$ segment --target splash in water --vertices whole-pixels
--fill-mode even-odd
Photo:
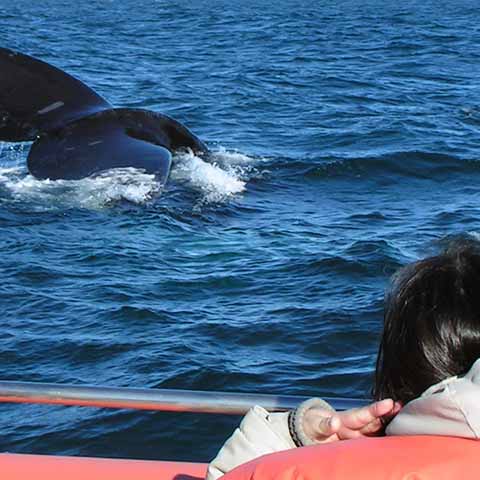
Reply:
[[[14,201],[33,203],[40,210],[71,208],[79,208],[96,209],[103,208],[120,201],[126,201],[136,204],[144,204],[157,198],[164,190],[154,175],[132,168],[112,169],[95,176],[77,180],[39,180],[28,174],[18,157],[25,153],[3,147],[2,158],[7,160],[0,169],[0,197],[7,197]],[[254,159],[240,153],[220,150],[212,155],[210,163],[190,152],[175,155],[170,182],[182,182],[201,195],[196,206],[214,203],[222,203],[245,191],[248,180],[255,174]]]

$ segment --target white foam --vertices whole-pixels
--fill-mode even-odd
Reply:
[[[12,165],[19,166],[25,163],[26,157],[30,147],[30,143],[28,142],[8,143],[10,142],[0,142],[0,168],[6,164],[10,166]]]
[[[224,170],[214,163],[208,163],[190,152],[175,156],[175,166],[172,171],[172,179],[177,180],[187,180],[194,189],[201,191],[204,195],[206,200],[211,202],[224,200],[230,196],[244,191],[246,183],[234,175]]]
[[[15,200],[37,204],[39,209],[65,208],[76,207],[94,209],[103,208],[119,200],[125,200],[138,204],[143,204],[160,194],[162,187],[154,176],[135,168],[113,169],[96,176],[74,181],[62,180],[39,180],[28,174],[26,169],[23,149],[5,148],[0,142],[0,155],[7,152],[8,166],[0,166],[0,190],[6,191],[7,195]],[[222,148],[204,159],[189,152],[175,155],[170,179],[185,182],[193,189],[201,193],[197,206],[212,203],[224,203],[245,191],[248,180],[259,174],[254,166],[259,160],[238,152],[229,152]]]
[[[26,175],[24,168],[0,168],[0,186],[8,192],[14,199],[22,201],[36,203],[39,208],[55,208],[76,207],[94,209],[103,208],[113,202],[121,200],[126,200],[139,205],[148,201],[159,192],[161,186],[154,176],[132,168],[109,170],[97,176],[74,181],[70,180],[39,180],[30,175]]]
[[[227,151],[225,148],[221,147],[212,154],[216,162],[220,164],[224,164],[232,166],[237,165],[251,165],[260,161],[260,159],[255,159],[247,155],[240,152],[234,151]]]
[[[202,194],[201,203],[222,203],[239,194],[245,191],[247,182],[253,171],[252,163],[256,160],[243,154],[234,152],[233,153],[221,150],[210,155],[207,161],[195,155],[192,151],[176,155],[174,159],[174,166],[170,177],[174,180],[187,181],[192,188],[198,191]]]

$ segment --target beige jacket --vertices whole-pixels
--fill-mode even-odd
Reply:
[[[315,443],[304,434],[302,426],[303,416],[308,409],[317,406],[333,410],[329,404],[321,399],[314,398],[302,403],[294,412],[270,413],[260,406],[256,406],[249,410],[238,427],[226,442],[208,468],[206,480],[214,480],[220,477],[235,467],[250,460],[266,454],[294,448],[300,445],[306,445]]]
[[[480,439],[480,358],[473,365],[469,372],[464,377],[451,377],[429,388],[418,398],[408,403],[388,425],[386,435],[442,435]],[[289,413],[269,413],[261,407],[257,406],[249,411],[233,434],[226,442],[208,468],[206,480],[215,480],[233,468],[252,459],[265,454],[292,448],[296,445],[290,433],[293,426],[288,424]],[[328,404],[318,399],[312,399],[302,404],[296,412],[296,420],[292,433],[298,437],[303,445],[314,443],[304,436],[300,426],[304,412],[320,403],[324,407]]]

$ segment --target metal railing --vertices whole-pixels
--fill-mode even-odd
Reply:
[[[294,408],[308,397],[293,395],[278,395],[201,391],[166,389],[117,388],[109,387],[84,386],[26,382],[0,381],[0,402],[23,403],[56,404],[74,406],[86,406],[108,408],[120,408],[165,411],[228,414],[243,414],[254,405],[260,405],[270,411],[284,411]],[[366,405],[369,401],[357,399],[324,397],[336,410],[343,410]]]

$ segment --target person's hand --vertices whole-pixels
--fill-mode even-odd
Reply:
[[[317,407],[311,408],[305,412],[303,420],[303,428],[306,435],[314,441],[323,443],[374,435],[380,432],[383,428],[382,421],[382,417],[388,417],[396,415],[401,408],[401,404],[390,399],[385,399],[360,408],[352,409],[341,412],[337,412]]]

